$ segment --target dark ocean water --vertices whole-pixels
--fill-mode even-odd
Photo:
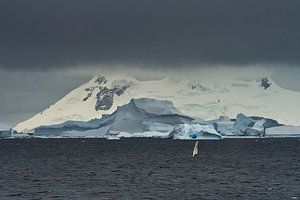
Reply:
[[[300,199],[300,139],[230,139],[219,141],[199,141],[199,157],[191,158],[194,141],[186,141],[162,139],[131,139],[113,140],[91,139],[26,139],[0,140],[0,199],[150,199],[281,199]]]

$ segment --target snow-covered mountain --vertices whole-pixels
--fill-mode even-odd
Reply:
[[[215,119],[224,114],[234,119],[238,113],[243,113],[249,116],[261,116],[275,119],[284,124],[300,125],[300,93],[281,88],[270,78],[259,77],[250,79],[242,78],[218,79],[214,79],[203,76],[195,78],[187,77],[169,77],[158,80],[140,81],[133,77],[127,75],[109,76],[104,76],[100,75],[93,78],[88,82],[75,89],[53,105],[29,119],[18,124],[15,128],[18,131],[29,131],[37,127],[44,125],[58,124],[70,120],[86,121],[96,118],[101,118],[102,115],[114,113],[117,107],[128,103],[133,98],[147,98],[165,100],[171,100],[175,106],[182,114],[207,120]]]

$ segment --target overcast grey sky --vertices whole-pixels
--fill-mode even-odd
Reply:
[[[0,0],[0,121],[14,124],[45,108],[71,90],[90,78],[92,73],[78,73],[73,71],[84,71],[92,68],[100,71],[124,71],[138,69],[140,77],[153,69],[158,70],[180,71],[184,68],[201,71],[204,66],[234,66],[238,68],[252,68],[252,66],[259,66],[267,70],[280,85],[287,88],[300,91],[299,71],[300,57],[300,1],[294,0],[253,0],[249,1],[235,0],[209,0],[205,1],[193,0],[130,0],[126,1],[122,0],[43,0]]]

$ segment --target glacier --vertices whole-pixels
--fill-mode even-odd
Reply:
[[[58,124],[46,126],[41,126],[34,129],[34,134],[37,136],[43,136],[47,135],[58,136],[62,135],[62,133],[69,131],[86,131],[91,129],[95,129],[99,127],[98,123],[98,120],[92,120],[87,122],[79,121],[67,121],[61,124]]]
[[[176,109],[171,101],[142,98],[140,99],[133,99],[127,104],[118,107],[116,111],[110,115],[106,115],[101,119],[84,122],[76,121],[70,121],[60,124],[39,127],[35,129],[34,135],[37,136],[60,137],[94,137],[112,139],[135,137],[173,138],[176,139],[221,139],[221,135],[216,132],[213,125],[205,124],[198,124],[197,121],[205,122],[201,119],[195,120],[195,119],[184,115]]]
[[[68,121],[58,124],[40,126],[34,129],[33,137],[84,137],[97,138],[116,139],[134,137],[168,138],[189,140],[210,139],[219,139],[231,137],[243,137],[247,136],[258,137],[272,137],[278,135],[282,136],[297,133],[298,129],[278,123],[276,120],[257,116],[247,116],[242,113],[238,113],[235,119],[223,115],[216,119],[206,121],[200,118],[195,118],[185,115],[175,107],[172,101],[166,100],[160,100],[148,98],[142,98],[136,99],[132,98],[129,103],[117,107],[115,111],[111,114],[102,115],[102,117],[86,121]],[[292,131],[291,133],[287,132]]]
[[[132,99],[129,103],[119,107],[111,114],[105,115],[100,119],[96,119],[85,122],[79,121],[69,121],[59,124],[37,127],[34,131],[34,136],[61,137],[94,137],[109,138],[132,137],[168,137],[170,132],[173,130],[173,126],[180,124],[190,124],[195,119],[181,114],[181,112],[176,109],[171,101],[142,98],[140,99]]]
[[[190,117],[183,115],[180,111],[176,109],[171,101],[142,98],[140,99],[133,99],[127,104],[118,107],[115,112],[109,115],[105,115],[100,119],[95,119],[87,122],[75,121],[68,121],[61,124],[46,126],[42,126],[35,129],[34,136],[47,137],[91,137],[111,139],[134,137],[172,138],[177,139],[221,139],[221,135],[217,133],[213,126],[208,124],[203,120]],[[202,122],[200,124],[196,122]]]

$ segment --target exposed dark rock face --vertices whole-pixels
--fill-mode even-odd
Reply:
[[[269,78],[265,77],[261,79],[261,88],[262,86],[265,90],[271,86],[271,84],[268,79]]]
[[[105,87],[99,90],[101,91],[96,95],[97,101],[95,107],[96,110],[109,110],[113,104],[113,99],[114,93],[112,89],[107,89],[109,88]]]
[[[94,82],[98,84],[97,85],[92,87],[86,88],[85,89],[86,92],[88,92],[86,96],[83,99],[83,101],[86,101],[94,94],[92,93],[98,89],[99,89],[96,94],[96,102],[95,109],[96,111],[101,110],[109,110],[113,104],[114,96],[114,95],[121,96],[129,86],[130,85],[126,85],[114,86],[111,88],[107,87],[106,84],[109,81],[103,76],[99,76],[101,77],[96,78]]]
[[[202,92],[210,90],[208,88],[204,86],[199,83],[189,83],[189,88],[193,90],[196,89],[202,91]]]
[[[103,83],[104,85],[108,80],[103,76],[99,77],[95,80],[95,83],[98,83],[99,85]]]
[[[85,87],[85,91],[88,92],[89,92],[85,98],[82,100],[84,101],[88,100],[92,95],[95,89],[100,87],[102,86],[92,86],[94,87],[86,88]]]
[[[82,100],[85,101],[90,97],[91,97],[92,93],[92,92],[88,93],[87,96]]]
[[[123,85],[125,86],[115,87],[113,89],[114,93],[119,96],[121,96],[128,87],[129,89],[129,86],[127,85]]]
[[[113,104],[114,96],[114,95],[121,96],[128,87],[129,89],[129,86],[128,85],[124,85],[122,86],[114,86],[114,87],[110,89],[111,88],[103,87],[105,88],[99,87],[99,91],[100,90],[97,94],[97,101],[95,107],[96,110],[109,110]]]

